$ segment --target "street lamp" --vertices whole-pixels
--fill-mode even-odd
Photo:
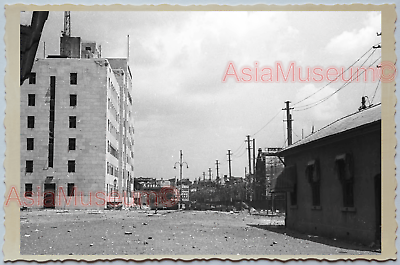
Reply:
[[[183,153],[182,155],[182,150],[180,150],[180,161],[175,163],[174,168],[175,170],[176,168],[176,164],[179,164],[180,170],[180,190],[179,188],[180,196],[180,202],[179,209],[181,208],[182,204],[182,168],[183,164],[187,164],[186,165],[188,169],[188,165],[187,163],[182,161]]]

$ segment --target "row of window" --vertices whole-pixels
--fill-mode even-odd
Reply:
[[[36,104],[36,94],[28,94],[28,106],[35,106]],[[77,95],[75,94],[70,94],[69,99],[70,97],[70,101],[69,105],[72,107],[76,107],[77,105]]]
[[[68,141],[68,151],[71,151],[76,150],[76,138],[69,138]],[[30,151],[34,150],[34,138],[27,138],[27,150]]]
[[[27,128],[31,129],[35,128],[35,116],[27,116]],[[76,124],[77,122],[76,116],[69,116],[69,128],[76,128]]]
[[[336,157],[334,170],[337,178],[340,182],[342,189],[342,196],[343,207],[354,207],[354,178],[352,164],[352,159],[350,155],[344,154]],[[311,160],[307,165],[305,172],[305,174],[311,189],[312,206],[317,207],[321,207],[321,179],[319,165],[318,160]],[[293,190],[290,195],[291,200],[291,205],[297,205],[297,183],[295,183]]]
[[[77,85],[78,81],[78,77],[77,73],[70,73],[70,85]],[[31,72],[29,76],[29,84],[36,84],[36,81],[37,77],[35,72]]]
[[[33,195],[33,187],[32,183],[25,183],[25,197],[32,197]],[[67,196],[74,196],[75,194],[75,184],[73,183],[68,183],[67,186]]]
[[[26,160],[25,173],[33,173],[34,169],[34,164],[33,160]],[[75,160],[68,160],[67,169],[68,169],[68,173],[72,173],[76,172],[76,164]]]

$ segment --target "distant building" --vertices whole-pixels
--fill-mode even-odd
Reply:
[[[381,105],[377,105],[347,116],[336,121],[296,143],[280,151],[277,155],[284,158],[285,168],[275,183],[274,192],[287,192],[287,208],[286,223],[287,227],[306,233],[326,236],[332,238],[341,238],[368,244],[372,242],[380,243],[381,237]]]
[[[111,192],[118,191],[121,197],[127,192],[130,197],[132,188],[134,149],[134,138],[132,88],[132,74],[131,76],[127,58],[101,59],[95,42],[81,42],[79,37],[62,36],[60,54],[43,59],[36,59],[28,79],[21,87],[20,101],[21,111],[20,115],[21,169],[21,194],[35,199],[34,207],[45,207],[54,208],[67,206],[72,208],[103,207]]]

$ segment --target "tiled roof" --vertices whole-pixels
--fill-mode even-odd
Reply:
[[[314,141],[319,140],[326,137],[339,134],[361,126],[373,123],[381,120],[381,104],[376,105],[341,118],[328,125],[324,127],[312,134],[301,140],[282,150],[281,152],[285,152],[287,150],[292,149],[299,146],[307,144]]]

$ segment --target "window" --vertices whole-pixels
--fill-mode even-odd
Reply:
[[[35,116],[28,116],[27,119],[27,127],[30,128],[34,128],[35,122]]]
[[[77,106],[77,95],[73,94],[70,94],[70,106],[74,107]]]
[[[76,150],[76,138],[69,138],[68,150]]]
[[[68,172],[71,173],[75,172],[75,160],[68,160]]]
[[[317,160],[311,160],[307,165],[306,169],[306,173],[307,179],[311,187],[312,197],[312,206],[320,206],[320,182],[319,165]]]
[[[86,51],[91,51],[91,47],[88,46],[86,47],[85,48]]]
[[[70,73],[70,84],[73,85],[77,85],[77,73]]]
[[[28,106],[35,106],[35,94],[28,94]]]
[[[28,173],[32,173],[33,171],[33,160],[27,160],[26,163],[26,167],[25,172]]]
[[[74,183],[68,183],[67,190],[68,197],[69,196],[74,196],[75,194],[75,188]]]
[[[26,183],[25,186],[25,197],[32,197],[32,184],[30,183]]]
[[[36,84],[36,73],[32,72],[31,72],[29,76],[29,84]]]
[[[34,138],[27,138],[27,150],[34,150]]]
[[[69,128],[76,128],[76,116],[69,116]]]
[[[354,207],[354,182],[353,165],[352,156],[349,154],[338,155],[335,159],[335,172],[338,179],[341,183],[342,187],[343,207]]]

